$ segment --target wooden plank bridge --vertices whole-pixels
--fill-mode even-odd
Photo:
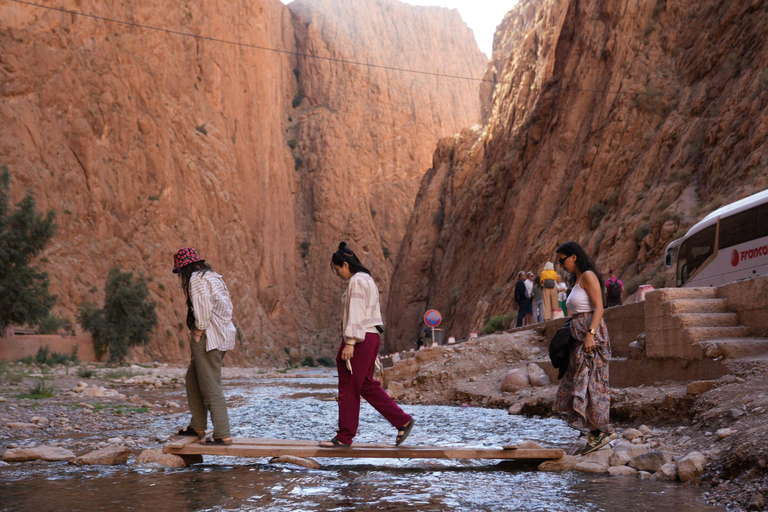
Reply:
[[[190,436],[183,438],[178,438],[164,445],[162,452],[179,455],[206,455],[252,457],[279,457],[285,455],[304,458],[385,458],[430,459],[497,459],[527,461],[541,461],[561,458],[564,453],[562,449],[542,449],[519,448],[513,444],[501,448],[472,448],[456,447],[409,445],[394,446],[385,444],[355,443],[350,447],[325,448],[318,445],[318,441],[308,441],[252,438],[233,438],[232,445],[205,445],[199,443],[197,438]]]

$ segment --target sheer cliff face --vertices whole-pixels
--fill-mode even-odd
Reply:
[[[284,347],[300,347],[302,357],[320,348],[315,332],[338,324],[326,303],[336,306],[340,287],[326,275],[330,251],[342,236],[358,242],[385,287],[392,268],[381,249],[396,253],[423,169],[427,168],[434,141],[477,119],[476,85],[446,86],[444,82],[301,59],[294,56],[200,40],[7,3],[0,7],[0,161],[11,169],[15,199],[32,186],[40,208],[56,208],[60,230],[41,260],[59,300],[56,311],[71,318],[82,301],[102,303],[105,274],[115,264],[147,275],[160,320],[154,341],[138,357],[177,361],[187,359],[184,300],[171,269],[174,250],[194,245],[228,282],[242,339],[231,361],[285,362]],[[161,9],[157,5],[87,1],[67,6],[87,13],[260,46],[418,68],[451,62],[449,70],[480,77],[486,64],[462,22],[447,10],[431,12],[387,2],[300,2],[290,11],[276,0],[241,2],[204,2],[197,0]],[[306,97],[297,109],[291,104],[299,93]],[[299,139],[295,154],[286,142]],[[355,20],[346,29],[339,20]],[[296,170],[299,155],[306,162]]]
[[[328,328],[320,336],[336,342],[340,320],[338,301],[344,285],[329,269],[331,255],[341,240],[346,240],[373,274],[385,298],[392,269],[424,170],[428,168],[437,139],[477,122],[479,111],[477,98],[478,82],[376,69],[385,66],[480,78],[488,62],[457,12],[436,8],[415,8],[393,0],[362,2],[355,0],[298,0],[288,6],[294,16],[298,52],[332,59],[368,63],[370,67],[299,57],[297,68],[301,103],[294,114],[292,131],[298,143],[293,154],[302,162],[297,171],[300,181],[297,214],[299,241],[304,244],[304,264],[299,273],[299,289],[308,302],[310,317],[315,325]]]
[[[541,270],[545,261],[553,261],[557,244],[573,239],[585,246],[603,271],[615,266],[623,280],[664,285],[667,275],[662,259],[664,246],[715,207],[768,187],[768,88],[766,34],[768,22],[768,2],[710,2],[703,6],[698,3],[551,0],[544,2],[522,1],[501,25],[491,66],[499,78],[485,127],[442,140],[434,154],[432,168],[423,179],[393,276],[388,311],[391,320],[387,343],[391,349],[410,346],[420,326],[420,317],[428,306],[442,310],[448,334],[460,337],[482,326],[492,316],[509,313],[513,306],[514,273],[522,269]]]

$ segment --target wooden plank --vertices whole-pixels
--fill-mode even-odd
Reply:
[[[180,448],[199,441],[199,438],[192,436],[173,436],[176,438],[168,443],[167,442],[167,446],[171,446],[175,448]],[[207,431],[206,435],[210,434],[213,431]]]
[[[232,445],[202,445],[198,443],[187,444],[183,446],[171,443],[165,445],[163,449],[164,453],[214,455],[249,457],[277,457],[284,455],[308,458],[418,458],[441,459],[495,459],[518,460],[542,460],[557,459],[563,457],[563,449],[519,449],[513,450],[431,446],[399,446],[359,443],[347,448],[325,448],[318,446],[317,441],[308,441],[235,438]]]

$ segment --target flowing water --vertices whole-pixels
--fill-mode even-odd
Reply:
[[[591,475],[577,472],[547,473],[509,462],[442,460],[318,459],[324,465],[319,471],[287,465],[271,465],[266,460],[206,456],[204,464],[182,469],[122,466],[104,467],[77,467],[62,463],[30,463],[8,467],[0,472],[0,510],[143,510],[162,511],[205,510],[535,510],[546,511],[607,510],[672,510],[683,511],[720,510],[708,507],[695,486]],[[231,405],[230,418],[234,436],[297,439],[330,439],[335,433],[337,403],[320,400],[335,395],[335,377],[319,372],[316,378],[262,380],[257,382],[229,381],[226,390]],[[569,447],[577,436],[559,420],[510,416],[503,410],[441,406],[403,406],[418,421],[407,444],[422,444],[491,447],[531,438],[548,447]],[[363,404],[358,442],[393,442],[396,431],[367,404]],[[151,437],[158,432],[169,432],[185,423],[184,419],[153,418],[151,422],[132,429],[129,435]],[[124,431],[94,433],[94,438],[103,439],[109,435],[127,435]],[[184,400],[183,392],[176,391],[175,399]]]

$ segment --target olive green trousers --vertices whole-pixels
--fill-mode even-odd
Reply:
[[[206,352],[206,335],[202,334],[200,341],[195,342],[193,335],[190,342],[192,358],[186,374],[186,387],[188,403],[192,417],[190,425],[194,430],[202,432],[206,430],[208,413],[209,411],[214,428],[213,437],[217,439],[231,437],[226,400],[222,391],[221,374],[222,361],[226,352],[216,349]]]

